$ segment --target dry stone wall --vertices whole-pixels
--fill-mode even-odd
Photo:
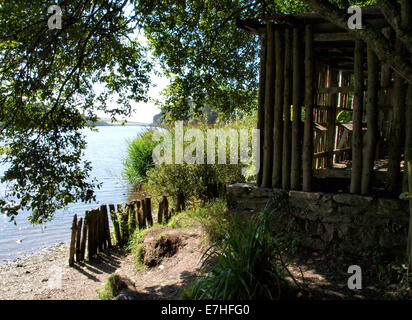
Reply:
[[[287,191],[282,189],[264,188],[259,188],[252,184],[244,183],[240,183],[227,186],[227,201],[229,210],[244,213],[260,211],[266,208],[272,212],[274,224],[278,230],[293,232],[300,237],[305,245],[314,249],[340,248],[347,252],[360,253],[366,250],[376,250],[395,255],[405,251],[409,214],[407,201],[349,194],[337,194],[317,192]]]

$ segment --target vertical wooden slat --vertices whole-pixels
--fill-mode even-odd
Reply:
[[[372,48],[368,44],[367,49],[367,68],[368,72],[367,87],[366,121],[367,122],[366,143],[364,149],[362,170],[361,193],[365,195],[371,192],[373,170],[376,150],[376,146],[378,134],[377,121],[378,92],[379,70],[379,65],[378,60]]]
[[[336,118],[337,98],[337,94],[333,93],[331,95],[330,93],[329,108],[327,114],[328,131],[327,132],[327,147],[328,153],[326,167],[332,168],[333,164],[334,153],[333,153],[335,146],[336,124]],[[339,73],[333,68],[330,72],[330,76],[329,87],[337,87],[338,83],[338,79]]]
[[[394,86],[394,93],[395,99],[393,107],[393,112],[391,129],[390,133],[389,154],[388,168],[387,181],[387,191],[391,194],[395,196],[400,193],[401,184],[400,181],[400,165],[402,149],[402,129],[404,128],[405,120],[405,112],[406,88],[404,79],[399,74],[395,73]],[[404,52],[403,46],[400,40],[396,40],[396,50],[400,53]]]
[[[272,169],[273,147],[273,118],[274,96],[274,84],[275,74],[274,65],[275,61],[274,34],[274,26],[273,22],[268,22],[266,26],[267,49],[266,70],[264,115],[265,119],[264,124],[264,141],[263,152],[262,185],[264,187],[271,187],[272,181]]]
[[[360,194],[361,190],[362,166],[362,128],[363,106],[363,67],[362,63],[363,45],[362,40],[355,40],[354,65],[354,83],[353,112],[353,122],[352,145],[352,165],[351,176],[350,193]]]
[[[72,226],[71,230],[72,230],[71,234],[71,238],[69,256],[69,266],[73,266],[74,264],[75,245],[76,238],[77,224],[77,214],[75,214],[73,218]]]
[[[77,225],[76,232],[76,262],[80,262],[81,260],[81,234],[82,228],[83,218],[80,218],[80,219]]]
[[[292,43],[293,33],[291,28],[287,28],[285,31],[285,53],[284,76],[284,92],[283,103],[284,101],[283,110],[283,119],[284,123],[283,130],[283,145],[282,168],[282,188],[288,190],[290,189],[291,170],[291,114],[290,109],[292,101]]]
[[[301,170],[301,125],[302,87],[302,74],[303,76],[301,60],[301,33],[299,28],[294,28],[293,31],[293,95],[292,99],[293,109],[292,136],[291,172],[291,189],[295,190],[299,190],[301,184],[300,180]]]
[[[303,171],[303,191],[311,191],[312,183],[312,172],[313,150],[313,112],[314,90],[313,85],[314,81],[313,38],[312,25],[308,24],[305,31],[305,112],[304,135],[302,167]]]
[[[275,90],[274,118],[273,139],[273,159],[272,182],[272,187],[276,188],[280,188],[282,184],[282,151],[283,129],[283,107],[284,85],[284,44],[283,29],[278,25],[275,30],[275,57],[276,61]]]
[[[259,170],[257,174],[257,186],[261,186],[262,182],[263,166],[263,157],[264,131],[264,120],[265,90],[266,66],[266,36],[262,34],[260,41],[261,45],[260,54],[260,67],[259,76],[258,109],[258,113],[257,128],[259,131],[259,138],[260,136],[259,145],[260,145],[259,150],[260,154],[259,161]]]

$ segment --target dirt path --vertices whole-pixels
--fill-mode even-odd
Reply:
[[[139,299],[176,299],[182,289],[193,277],[199,273],[200,261],[205,248],[204,235],[200,227],[190,229],[179,229],[179,236],[182,240],[177,252],[173,257],[163,259],[160,265],[143,270],[136,270],[132,256],[120,250],[112,250],[101,256],[98,260],[77,265],[73,268],[68,266],[68,244],[61,244],[30,256],[0,265],[0,299],[67,300],[88,300],[99,299],[97,291],[102,289],[106,280],[111,274],[116,273],[127,277],[133,281],[139,293]],[[303,299],[373,299],[382,298],[384,292],[388,293],[389,287],[383,288],[376,288],[377,280],[373,273],[366,270],[364,277],[364,287],[360,292],[347,289],[347,266],[351,261],[340,261],[338,257],[328,256],[314,252],[303,252],[291,259],[290,270],[298,280],[302,271],[307,283],[309,295]],[[397,298],[394,287],[393,299]]]
[[[16,299],[55,300],[89,300],[98,299],[97,289],[102,289],[106,280],[111,274],[116,273],[126,276],[135,282],[137,288],[142,294],[143,299],[175,299],[183,286],[198,272],[201,256],[204,250],[203,234],[200,228],[189,230],[182,230],[181,234],[183,241],[178,251],[173,257],[165,258],[159,266],[148,270],[138,271],[134,268],[133,257],[120,250],[112,250],[95,261],[77,265],[73,268],[68,266],[68,260],[69,244],[61,244],[30,256],[0,265],[0,299],[12,300]]]

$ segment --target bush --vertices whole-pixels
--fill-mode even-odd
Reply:
[[[190,293],[192,299],[235,300],[268,299],[279,299],[288,295],[289,291],[289,285],[285,278],[284,272],[287,268],[280,255],[280,240],[270,235],[268,223],[268,213],[261,213],[253,217],[248,225],[238,219],[234,219],[234,228],[228,232],[225,239],[212,245],[204,255],[203,260],[203,268],[209,268],[208,274],[190,286],[188,290],[183,291],[183,297],[188,298]]]
[[[242,169],[247,168],[251,169],[253,165],[248,165],[242,164],[239,157],[236,164],[230,164],[230,145],[226,144],[226,164],[207,164],[206,154],[205,153],[204,164],[165,164],[157,165],[147,173],[147,181],[144,185],[144,189],[153,196],[159,197],[163,195],[167,195],[171,197],[175,203],[180,193],[186,201],[192,201],[199,200],[206,202],[211,199],[223,196],[225,195],[226,187],[229,184],[246,181],[245,177],[242,173]],[[239,134],[241,129],[252,129],[253,121],[242,120],[229,123],[218,124],[213,127],[215,129],[235,129]],[[203,130],[205,138],[208,125],[204,123],[198,123],[196,126],[192,125],[186,126],[184,130],[195,128]],[[172,138],[172,142],[175,143],[174,134],[174,129],[169,128]],[[184,141],[185,147],[193,142],[192,141]],[[250,174],[248,178],[254,178]],[[251,137],[249,137],[249,144],[251,141]],[[215,150],[216,155],[217,157],[217,150]]]
[[[198,206],[194,208],[186,210],[177,215],[173,216],[167,225],[172,228],[181,228],[190,227],[196,223],[199,223],[203,228],[206,233],[208,242],[214,242],[222,239],[226,233],[232,221],[232,215],[226,211],[226,201],[221,198],[220,199],[216,199],[207,203],[202,206]]]
[[[101,300],[111,300],[116,297],[125,286],[124,283],[125,281],[129,281],[127,278],[117,274],[113,274],[108,277],[104,286],[103,290],[99,291],[97,290],[98,295]]]
[[[154,163],[152,157],[153,150],[159,142],[152,140],[154,130],[148,130],[139,134],[138,137],[128,142],[128,147],[127,151],[126,156],[123,161],[123,174],[127,181],[133,185],[139,185],[143,183],[146,179],[147,173],[150,169],[154,167]]]

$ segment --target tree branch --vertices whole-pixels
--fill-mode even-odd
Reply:
[[[319,14],[323,17],[336,25],[349,31],[369,44],[373,49],[380,61],[389,65],[401,76],[410,83],[412,83],[412,63],[407,59],[395,51],[393,46],[389,40],[385,38],[381,31],[375,27],[367,23],[363,23],[363,29],[349,29],[347,22],[346,12],[333,5],[328,1],[324,0],[301,0],[306,3],[307,3]]]

